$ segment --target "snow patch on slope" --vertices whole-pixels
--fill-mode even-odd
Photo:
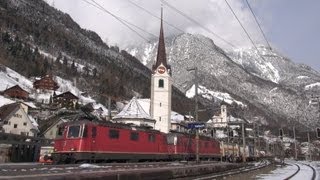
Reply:
[[[198,88],[198,94],[199,94],[204,98],[211,100],[213,100],[213,98],[216,98],[222,101],[224,101],[229,104],[235,103],[242,106],[247,106],[241,102],[236,100],[229,95],[231,94],[215,91],[210,90],[205,87],[200,85]],[[193,98],[195,95],[195,85],[194,85],[186,92],[186,96],[189,98]]]
[[[305,86],[306,91],[307,90],[317,86],[320,86],[320,82],[318,82]]]

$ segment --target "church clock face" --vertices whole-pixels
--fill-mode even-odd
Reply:
[[[165,67],[161,66],[157,69],[157,70],[159,74],[163,74],[166,70]]]

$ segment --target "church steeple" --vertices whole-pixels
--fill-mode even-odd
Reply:
[[[158,49],[156,62],[153,66],[152,69],[154,73],[155,71],[161,64],[166,67],[167,70],[171,68],[170,67],[167,63],[166,56],[165,43],[164,39],[163,24],[163,9],[161,6],[161,21],[160,32],[158,45]]]

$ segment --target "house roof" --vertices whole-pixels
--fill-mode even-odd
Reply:
[[[59,98],[60,97],[68,99],[79,99],[79,98],[69,91],[66,92],[55,96],[52,98]]]
[[[25,92],[29,94],[29,92],[23,89],[18,85],[14,85],[16,86],[13,86],[5,90],[4,89],[4,94],[6,92],[14,89],[19,90]]]
[[[0,108],[0,122],[6,119],[11,113],[16,111],[19,107],[19,104],[17,103],[11,103],[13,104],[8,104],[1,107]]]
[[[129,103],[125,106],[121,112],[114,117],[114,119],[147,119],[152,120],[152,117],[147,113],[145,111],[136,98],[137,97],[133,97]]]

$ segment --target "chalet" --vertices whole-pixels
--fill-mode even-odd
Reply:
[[[33,87],[36,89],[45,90],[54,90],[54,91],[58,89],[59,88],[58,84],[54,81],[51,75],[47,75],[43,77],[39,80],[37,80],[33,83]]]
[[[48,128],[44,130],[43,135],[45,138],[50,139],[55,139],[59,133],[58,130],[59,130],[58,126],[63,123],[70,121],[65,119],[59,118],[55,120],[49,125],[49,127]]]
[[[66,107],[64,108],[71,109],[75,109],[78,102],[79,98],[69,91],[66,92],[58,95],[54,95],[52,99],[54,105],[55,105],[61,108]]]
[[[28,114],[28,108],[25,104],[21,103],[11,103],[13,104],[8,104],[1,107],[0,108],[0,131],[7,133],[22,135],[31,136],[36,136],[39,130],[38,129],[38,125],[36,121],[30,116]]]
[[[18,85],[16,85],[14,86],[9,88],[3,91],[3,94],[6,96],[8,96],[12,98],[22,99],[25,100],[29,98],[29,92],[28,92],[23,89]]]

